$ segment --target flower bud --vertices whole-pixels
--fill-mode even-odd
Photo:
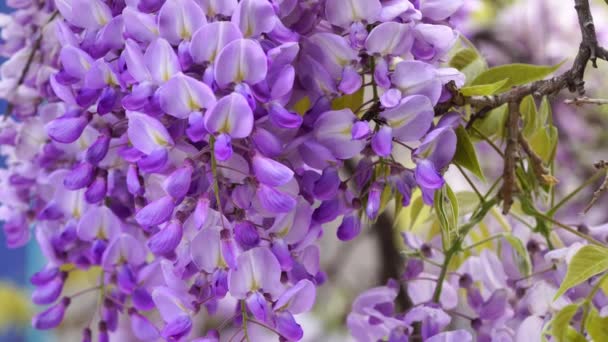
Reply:
[[[77,165],[68,173],[64,179],[64,185],[67,189],[72,190],[76,190],[81,189],[88,186],[93,180],[94,172],[94,166],[88,163],[84,162]]]
[[[156,226],[163,223],[167,221],[172,217],[173,211],[175,207],[173,200],[170,196],[165,196],[154,201],[150,203],[143,208],[136,214],[135,218],[137,222],[141,225],[145,227],[151,227]]]
[[[149,249],[156,255],[166,255],[170,253],[175,251],[182,239],[183,233],[182,225],[177,221],[173,221],[168,224],[162,229],[150,238],[148,244]]]
[[[65,117],[65,116],[56,119],[50,122],[46,126],[46,131],[50,138],[58,142],[68,144],[73,142],[77,140],[81,135],[89,121],[86,118],[81,116],[77,117]]]
[[[349,241],[353,239],[358,236],[361,230],[361,223],[355,216],[351,215],[349,216],[345,216],[341,224],[337,230],[337,237],[342,241]]]
[[[90,204],[95,204],[101,202],[105,198],[107,191],[107,185],[105,177],[98,177],[90,184],[85,193],[85,200]]]
[[[86,151],[86,161],[94,165],[102,161],[106,156],[109,149],[110,142],[111,138],[105,135],[101,135]]]
[[[32,326],[37,329],[42,330],[46,330],[54,328],[58,326],[63,320],[66,308],[68,307],[71,301],[70,298],[64,297],[60,302],[33,317],[32,320]]]
[[[260,242],[260,237],[258,232],[255,226],[251,223],[247,221],[236,223],[234,229],[235,239],[240,246],[245,250],[247,250],[257,246]]]

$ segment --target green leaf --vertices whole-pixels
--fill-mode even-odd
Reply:
[[[467,86],[460,89],[461,94],[465,96],[487,96],[496,94],[500,90],[509,82],[509,79],[505,79],[494,83],[481,85]]]
[[[480,179],[485,181],[484,175],[479,163],[475,149],[467,131],[464,127],[460,126],[456,130],[457,139],[457,143],[456,152],[454,158],[454,163],[467,169],[477,176]]]
[[[599,314],[595,308],[592,308],[589,314],[586,324],[587,331],[592,339],[595,341],[608,341],[608,318],[602,318]]]
[[[449,59],[448,65],[459,70],[465,75],[467,80],[473,80],[484,71],[488,69],[487,63],[483,57],[471,42],[467,40],[465,36],[461,36],[459,44],[457,44],[451,52]]]
[[[554,315],[551,325],[551,335],[555,338],[557,342],[567,341],[568,331],[569,326],[570,328],[570,323],[573,317],[579,309],[579,305],[575,304],[571,304],[566,306],[560,311]]]
[[[537,109],[534,99],[531,95],[527,95],[522,101],[520,105],[520,112],[523,118],[524,124],[523,135],[527,138],[534,134],[534,133],[543,126],[544,122],[540,120]]]
[[[525,246],[521,240],[512,234],[509,233],[504,235],[504,237],[511,246],[513,250],[513,259],[518,266],[519,270],[523,276],[527,277],[531,274],[532,270],[531,260],[528,252]]]
[[[550,126],[548,127],[544,127],[538,130],[531,135],[528,140],[530,145],[535,152],[542,158],[545,163],[550,163],[553,159],[555,155],[559,136],[558,135],[558,129],[554,126]]]
[[[592,245],[586,245],[577,252],[572,259],[569,265],[565,278],[555,296],[554,299],[558,298],[571,288],[587,280],[593,276],[608,270],[608,248]]]
[[[552,108],[547,96],[544,96],[541,103],[539,113],[540,114],[539,121],[543,124],[553,124],[552,112]]]
[[[474,121],[473,127],[480,132],[485,136],[489,138],[498,137],[504,137],[504,131],[508,114],[508,108],[506,104],[505,104],[486,114],[484,118]]]
[[[479,203],[479,198],[475,192],[469,191],[462,191],[455,194],[458,202],[459,210],[459,216],[462,216],[470,214],[478,207]]]
[[[441,228],[444,245],[445,248],[451,247],[452,242],[458,234],[458,214],[459,210],[457,198],[447,183],[443,188],[435,192],[434,205]]]
[[[526,64],[513,64],[503,65],[489,69],[475,78],[471,85],[481,85],[494,83],[505,79],[509,80],[498,92],[509,90],[511,87],[525,84],[543,79],[557,70],[563,63],[563,62],[553,66],[542,66]]]

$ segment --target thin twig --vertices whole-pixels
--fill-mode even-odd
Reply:
[[[506,131],[506,144],[503,174],[503,184],[501,192],[503,203],[503,214],[508,214],[513,203],[514,192],[515,192],[517,188],[515,170],[516,170],[517,154],[519,122],[519,111],[518,113],[519,104],[514,102],[509,104],[509,110]]]
[[[535,175],[539,181],[546,185],[554,185],[558,183],[558,179],[551,175],[545,166],[542,159],[532,148],[521,132],[519,132],[518,137],[519,144],[524,152],[527,154],[530,160],[532,169]]]
[[[597,99],[585,97],[577,97],[579,98],[569,99],[565,100],[564,103],[573,105],[580,106],[587,104],[594,105],[608,105],[608,99]]]

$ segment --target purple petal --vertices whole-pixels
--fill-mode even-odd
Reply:
[[[256,37],[263,33],[269,32],[274,28],[277,18],[275,14],[273,6],[266,0],[241,0],[236,8],[232,17],[232,22],[238,26],[245,37]]]
[[[269,107],[269,116],[271,120],[277,127],[284,128],[292,129],[299,128],[303,122],[303,118],[299,115],[295,113],[290,112],[282,106],[276,102],[272,102]]]
[[[163,228],[149,239],[148,244],[149,249],[156,255],[167,255],[175,251],[182,239],[183,233],[182,225],[176,221],[172,221]]]
[[[392,127],[385,125],[380,127],[380,128],[372,138],[371,143],[372,148],[376,154],[382,157],[387,157],[391,155],[392,149]]]
[[[432,342],[469,342],[473,341],[471,333],[465,330],[456,330],[452,331],[440,333],[429,338],[425,341]],[[531,336],[533,335],[528,335]]]
[[[84,241],[92,241],[96,239],[104,239],[111,240],[115,238],[120,232],[122,224],[120,220],[112,210],[105,206],[90,206],[80,219],[77,228],[77,234],[79,238]]]
[[[508,306],[508,295],[506,290],[496,290],[492,295],[484,304],[481,309],[479,313],[480,318],[493,321],[498,319],[503,316]]]
[[[425,138],[414,154],[416,157],[427,159],[433,163],[437,169],[442,169],[447,167],[455,155],[457,142],[457,136],[451,127],[441,127],[443,128],[436,129],[430,132]]]
[[[217,103],[205,116],[205,126],[209,132],[218,133],[224,133],[228,134],[233,138],[238,139],[248,137],[251,133],[253,126],[253,114],[246,99],[241,95],[237,93],[232,93],[220,99]]]
[[[190,187],[192,178],[193,168],[190,164],[180,168],[171,173],[164,182],[163,186],[166,192],[171,196],[176,199],[180,199],[184,197],[187,193]]]
[[[194,35],[190,47],[190,52],[194,61],[199,64],[208,63],[213,63],[220,52],[227,44],[235,40],[243,38],[241,32],[237,26],[231,22],[219,21],[202,26]]]
[[[274,305],[274,310],[284,310],[297,315],[311,310],[315,302],[316,294],[316,286],[309,280],[303,279],[290,288],[282,294]]]
[[[351,23],[358,22],[362,22],[373,23],[378,17],[382,9],[382,5],[379,0],[350,0],[348,1],[327,1],[325,9],[325,14],[329,22],[334,25],[344,27],[344,28],[349,27]]]
[[[133,292],[132,297],[133,305],[137,310],[144,311],[152,310],[154,307],[154,303],[152,297],[148,292],[148,291],[142,288],[138,288]]]
[[[201,6],[209,18],[210,17],[214,17],[218,15],[222,15],[228,17],[232,16],[233,12],[237,6],[237,0],[200,0],[199,2]]]
[[[74,25],[82,28],[94,30],[105,26],[112,18],[112,13],[109,7],[101,0],[73,0],[71,3],[71,9],[72,15],[70,15],[68,20]]]
[[[358,155],[364,148],[366,142],[352,139],[352,126],[356,119],[351,110],[341,110],[339,111],[331,111],[321,114],[314,124],[315,130],[314,134],[318,141],[331,151],[337,158],[346,160]]]
[[[464,0],[445,1],[443,0],[425,0],[421,1],[420,8],[421,12],[423,13],[424,17],[436,21],[441,21],[446,19],[458,11],[462,7]]]
[[[157,340],[160,336],[158,329],[145,317],[135,312],[130,314],[131,330],[135,336],[142,341],[152,341]]]
[[[341,184],[341,180],[339,176],[338,171],[335,167],[329,167],[324,169],[322,174],[320,178],[316,181],[313,190],[314,197],[320,200],[327,200],[331,199],[336,195]]]
[[[181,71],[181,67],[177,56],[170,43],[160,37],[150,44],[145,53],[144,56],[145,65],[149,71],[152,78],[155,81],[159,84],[170,80],[172,76]]]
[[[258,292],[255,292],[249,296],[246,300],[246,304],[248,309],[252,312],[253,316],[257,321],[262,322],[267,322],[270,311],[269,305],[263,295]]]
[[[220,134],[217,138],[214,144],[214,155],[218,161],[226,161],[231,159],[233,152],[231,141],[231,137],[226,134]]]
[[[155,16],[145,13],[140,12],[132,7],[126,6],[122,13],[125,26],[125,35],[138,41],[148,43],[156,39],[158,35],[158,28],[155,21]]]
[[[96,141],[88,148],[86,154],[86,158],[87,162],[95,165],[102,161],[105,157],[109,149],[111,138],[105,135],[100,135]]]
[[[353,239],[358,236],[361,230],[361,223],[357,217],[350,215],[352,216],[345,216],[341,224],[337,230],[337,237],[342,241],[349,241]]]
[[[175,117],[182,119],[187,118],[191,112],[197,112],[211,107],[215,104],[216,100],[212,90],[205,84],[189,76],[179,73],[173,77],[159,88],[157,94],[159,98],[160,107],[167,113]]]
[[[194,0],[173,0],[171,1],[166,1],[160,10],[158,17],[158,24],[160,35],[172,44],[177,45],[183,40],[189,40],[200,27],[206,24],[206,18],[203,11]]]
[[[229,277],[229,285],[230,293],[236,298],[241,299],[245,299],[249,291],[255,291],[260,289],[270,294],[272,298],[277,298],[282,290],[282,286],[280,281],[281,271],[279,262],[274,255],[268,248],[262,247],[257,247],[243,253],[238,257],[237,262],[238,268],[230,270]]]
[[[361,140],[366,138],[371,134],[371,130],[368,122],[366,121],[358,121],[353,125],[352,132],[352,139],[355,140]]]
[[[372,30],[367,38],[365,45],[368,52],[372,54],[378,54],[382,56],[393,55],[402,55],[409,52],[413,44],[413,33],[410,25],[393,22],[386,22],[377,26]],[[390,40],[386,38],[390,36]]]
[[[222,258],[220,248],[220,235],[219,231],[212,229],[203,229],[197,233],[191,242],[191,248],[190,252],[192,260],[198,269],[202,270],[208,273],[213,273],[220,265]]]
[[[402,95],[399,89],[393,88],[392,88],[388,90],[381,96],[380,100],[383,107],[388,108],[392,108],[398,105],[402,99]]]
[[[189,333],[192,328],[192,322],[191,318],[187,315],[181,315],[167,324],[162,331],[161,334],[167,341],[174,340],[179,340],[183,337],[189,334]]]
[[[229,43],[223,48],[218,56],[218,60],[223,61],[220,63],[215,63],[214,73],[216,81],[220,87],[224,87],[232,83],[240,83],[244,82],[251,85],[261,82],[266,76],[268,69],[266,56],[259,44],[255,41],[247,39],[238,39]]]
[[[66,73],[78,79],[83,79],[95,61],[85,52],[74,46],[69,45],[62,48],[60,55],[60,59],[64,69]]]
[[[32,292],[32,300],[35,304],[40,305],[44,305],[54,303],[61,294],[63,288],[64,282],[62,277],[56,277],[55,279],[45,285],[39,286]]]
[[[45,128],[49,137],[55,141],[66,144],[71,143],[79,139],[88,123],[88,121],[85,117],[82,116],[78,117],[60,117],[48,123]]]
[[[281,154],[283,150],[283,143],[272,133],[262,128],[257,128],[252,135],[252,139],[256,147],[260,152],[266,156],[271,157],[275,157]]]
[[[297,341],[301,340],[304,334],[302,327],[296,322],[291,313],[287,312],[276,313],[275,320],[277,325],[277,329],[280,334],[289,340],[293,341]]]
[[[366,213],[369,218],[373,220],[377,217],[380,208],[381,196],[383,189],[379,183],[374,183],[369,191],[367,204],[366,209]]]
[[[283,185],[289,182],[293,178],[294,174],[291,169],[283,164],[256,153],[252,160],[252,166],[255,175],[260,182],[266,185],[275,187]]]
[[[398,63],[391,78],[394,85],[401,90],[404,94],[411,95],[417,94],[427,96],[431,101],[432,105],[435,105],[438,101],[442,91],[442,85],[441,81],[437,79],[435,68],[430,64],[419,61],[405,61]]]
[[[174,200],[170,196],[166,196],[158,199],[150,203],[146,206],[137,212],[135,218],[137,222],[141,225],[145,227],[151,227],[156,226],[167,221],[172,217],[173,211],[175,207]]]
[[[60,271],[58,267],[47,265],[44,269],[35,273],[30,279],[31,284],[37,286],[44,285],[56,278],[60,273]]]
[[[425,160],[419,160],[417,164],[415,172],[415,178],[417,183],[421,186],[428,189],[439,189],[444,185],[444,181],[442,176],[436,169],[432,162]]]
[[[244,250],[247,250],[255,247],[259,245],[260,241],[260,237],[259,233],[256,228],[253,224],[247,221],[243,221],[236,224],[234,228],[234,233],[235,239]]]
[[[352,94],[358,91],[361,87],[363,83],[363,79],[359,73],[352,67],[346,67],[343,71],[341,80],[338,88],[342,93],[347,94]]]
[[[64,179],[63,183],[66,189],[72,190],[76,190],[84,188],[88,186],[93,180],[94,172],[95,168],[90,164],[85,162],[76,165],[71,171],[67,173]]]
[[[434,116],[434,111],[431,103],[426,96],[414,95],[405,98],[395,107],[386,110],[379,114],[381,117],[387,120],[387,122],[393,129],[393,136],[400,141],[407,142],[419,140],[430,128],[432,124]]]
[[[85,193],[85,200],[90,204],[96,204],[102,201],[106,197],[107,191],[107,185],[105,177],[97,177],[88,187]]]
[[[58,326],[62,321],[67,307],[70,303],[70,298],[64,298],[61,302],[57,304],[38,314],[32,318],[32,326],[37,329],[42,330],[46,330],[54,328]]]
[[[274,188],[264,184],[260,184],[257,191],[256,195],[262,206],[266,210],[272,213],[285,213],[291,211],[296,205],[296,200],[290,195]]]
[[[140,82],[150,81],[152,76],[145,63],[145,57],[137,43],[131,40],[127,40],[125,43],[125,49],[122,55],[125,60],[129,74],[136,80]],[[142,84],[138,87],[142,89]],[[138,89],[137,85],[134,89]]]
[[[131,144],[140,151],[146,154],[150,154],[157,150],[175,145],[171,136],[163,124],[155,118],[140,112],[127,112],[127,116],[129,120],[127,133]]]
[[[165,168],[167,164],[169,155],[167,149],[158,149],[153,151],[148,155],[143,157],[137,161],[137,165],[142,172],[149,173],[162,172]]]
[[[103,254],[102,261],[102,266],[107,270],[113,269],[118,262],[127,262],[131,265],[138,266],[145,262],[146,256],[146,251],[142,243],[130,235],[122,233],[119,237],[114,239],[106,249]]]

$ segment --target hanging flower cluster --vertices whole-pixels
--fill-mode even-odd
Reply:
[[[319,240],[325,223],[342,220],[336,234],[342,241],[356,238],[365,222],[378,218],[386,194],[398,195],[406,206],[415,187],[421,188],[426,203],[432,203],[434,191],[443,186],[442,171],[455,155],[457,115],[434,122],[434,106],[450,98],[447,83],[464,84],[464,76],[454,69],[438,67],[458,36],[446,21],[460,8],[461,1],[443,0],[400,1],[360,0],[58,0],[40,5],[37,1],[8,1],[16,10],[3,27],[1,52],[11,59],[1,66],[0,96],[10,101],[10,118],[4,121],[0,135],[9,168],[2,171],[2,216],[10,247],[25,245],[32,230],[49,264],[33,277],[35,304],[51,306],[33,319],[35,328],[48,329],[58,326],[73,298],[62,296],[63,284],[70,275],[66,264],[81,269],[101,266],[102,316],[98,326],[101,341],[117,328],[118,315],[129,315],[134,336],[144,341],[156,339],[218,341],[221,330],[210,330],[204,338],[192,331],[193,317],[203,310],[213,315],[222,302],[235,302],[236,324],[246,336],[252,322],[277,332],[283,340],[300,340],[304,332],[293,316],[311,310],[317,289],[326,279],[319,265]],[[362,93],[373,100],[357,109],[332,107],[333,100]],[[159,311],[162,321],[150,321],[148,312]],[[411,164],[396,161],[411,151]],[[84,340],[90,339],[92,329],[85,327]],[[355,308],[367,312],[365,302]]]

